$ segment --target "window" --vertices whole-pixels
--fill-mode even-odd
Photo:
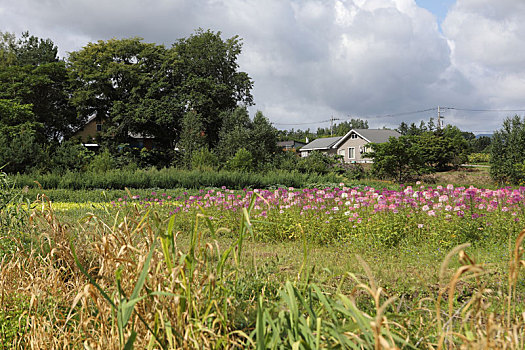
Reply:
[[[96,130],[97,132],[101,132],[102,130],[102,124],[97,123],[96,126]]]
[[[351,159],[355,159],[355,147],[349,147],[348,150],[348,158]]]
[[[338,155],[343,156],[344,159],[345,155],[345,151],[344,149],[340,149],[339,151],[338,149]]]
[[[357,139],[358,137],[358,135],[354,133],[350,135],[350,138],[353,139]]]

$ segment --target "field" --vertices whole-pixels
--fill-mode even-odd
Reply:
[[[303,188],[284,187],[236,190],[224,187],[187,190],[38,190],[15,190],[5,182],[0,245],[1,263],[0,348],[83,348],[88,349],[151,348],[272,348],[318,349],[323,348],[390,349],[492,348],[521,349],[525,347],[525,282],[521,244],[525,236],[525,188],[464,186],[453,184],[372,185],[344,184]]]

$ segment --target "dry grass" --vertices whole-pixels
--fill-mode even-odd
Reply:
[[[11,341],[12,348],[51,349],[119,349],[133,346],[140,349],[242,348],[290,346],[283,334],[293,328],[298,346],[320,348],[328,345],[380,349],[413,348],[442,349],[525,349],[525,315],[521,314],[516,298],[521,268],[525,266],[522,244],[525,239],[525,229],[519,236],[513,247],[508,272],[508,285],[500,290],[490,290],[484,283],[484,277],[491,272],[490,267],[476,262],[466,251],[467,246],[459,246],[446,257],[439,273],[440,283],[434,297],[421,300],[419,309],[398,318],[398,323],[388,319],[398,309],[395,299],[379,286],[367,264],[362,262],[365,275],[359,278],[351,275],[356,290],[349,293],[339,290],[329,293],[309,284],[306,269],[300,271],[294,281],[281,290],[281,299],[268,298],[269,293],[249,293],[241,300],[239,291],[246,287],[245,270],[251,263],[243,260],[242,241],[250,235],[249,211],[245,212],[238,238],[228,246],[220,247],[213,237],[219,233],[203,215],[196,216],[193,232],[187,233],[172,232],[173,222],[162,221],[155,213],[132,208],[116,214],[109,223],[89,214],[79,225],[64,225],[56,217],[51,203],[41,199],[32,213],[30,224],[39,235],[29,250],[20,249],[16,254],[5,256],[0,263],[1,309],[19,299],[26,300],[27,304],[17,316],[17,334]],[[464,282],[475,286],[471,295],[461,296],[456,292]],[[449,268],[450,261],[456,255],[462,265],[454,271]],[[365,298],[374,305],[367,313],[359,308]],[[310,310],[306,300],[315,300],[318,308]],[[179,245],[182,234],[188,244]],[[270,332],[278,328],[277,338]],[[316,318],[307,317],[312,311]],[[294,329],[292,319],[298,322]],[[347,329],[352,324],[358,328]]]
[[[492,179],[489,172],[490,168],[486,167],[460,167],[459,169],[442,172],[424,176],[422,180],[423,182],[435,184],[451,184],[465,186],[467,187],[473,184],[479,187],[486,187],[491,188],[497,185]]]

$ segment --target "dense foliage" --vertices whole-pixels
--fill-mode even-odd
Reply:
[[[11,33],[0,33],[0,127],[2,131],[0,165],[10,162],[4,169],[9,172],[26,172],[30,170],[63,172],[67,168],[74,170],[85,169],[93,158],[89,152],[66,142],[88,119],[94,118],[102,127],[94,142],[108,150],[115,166],[157,166],[184,165],[190,167],[193,154],[203,148],[216,150],[226,116],[233,113],[238,106],[243,106],[250,126],[250,133],[242,135],[243,143],[252,153],[257,167],[270,161],[271,155],[276,152],[276,131],[261,113],[257,113],[251,122],[245,108],[253,103],[251,92],[253,83],[247,73],[239,71],[237,60],[241,52],[242,42],[237,36],[224,40],[219,33],[199,29],[188,37],[177,40],[170,48],[152,43],[145,43],[141,38],[112,39],[89,44],[77,51],[73,52],[64,60],[58,58],[58,49],[50,39],[41,39],[25,33],[18,39]],[[152,139],[154,151],[144,153],[126,148],[132,137]],[[230,151],[232,157],[239,148]]]
[[[468,144],[458,128],[449,125],[442,129],[437,129],[434,131],[427,131],[417,134],[413,134],[409,133],[398,138],[390,138],[389,142],[381,144],[373,144],[371,154],[374,158],[372,170],[377,176],[382,177],[392,178],[399,182],[402,182],[422,174],[456,168],[467,160],[468,151]]]
[[[504,121],[502,129],[496,131],[493,135],[491,150],[491,174],[494,180],[502,183],[509,182],[515,184],[525,183],[525,117],[521,119],[518,115],[512,118],[508,118]]]

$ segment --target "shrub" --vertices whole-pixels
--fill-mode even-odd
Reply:
[[[340,170],[340,162],[334,158],[334,157],[317,151],[313,151],[307,157],[301,158],[298,162],[297,167],[301,172],[308,173],[313,173],[326,174],[334,170]]]
[[[472,164],[486,163],[490,162],[490,154],[486,153],[470,153],[472,154],[468,155],[468,162]]]
[[[68,140],[59,145],[52,156],[51,163],[51,168],[61,173],[68,171],[86,171],[89,164],[94,157],[94,153],[89,150],[76,140]]]
[[[344,176],[349,180],[359,180],[363,179],[366,175],[364,168],[361,164],[353,163],[355,164],[349,164],[345,166],[346,170],[345,169]]]
[[[203,170],[213,170],[217,169],[219,163],[218,158],[214,153],[207,148],[204,147],[199,150],[194,152],[191,159],[191,165],[192,169]]]
[[[235,171],[247,172],[252,170],[254,166],[253,161],[253,157],[250,151],[249,151],[244,148],[240,148],[236,153],[234,157],[229,160],[226,165],[227,169]]]
[[[98,173],[106,172],[115,168],[116,167],[116,163],[112,156],[107,148],[104,151],[94,157],[89,166],[89,170],[93,172]]]

